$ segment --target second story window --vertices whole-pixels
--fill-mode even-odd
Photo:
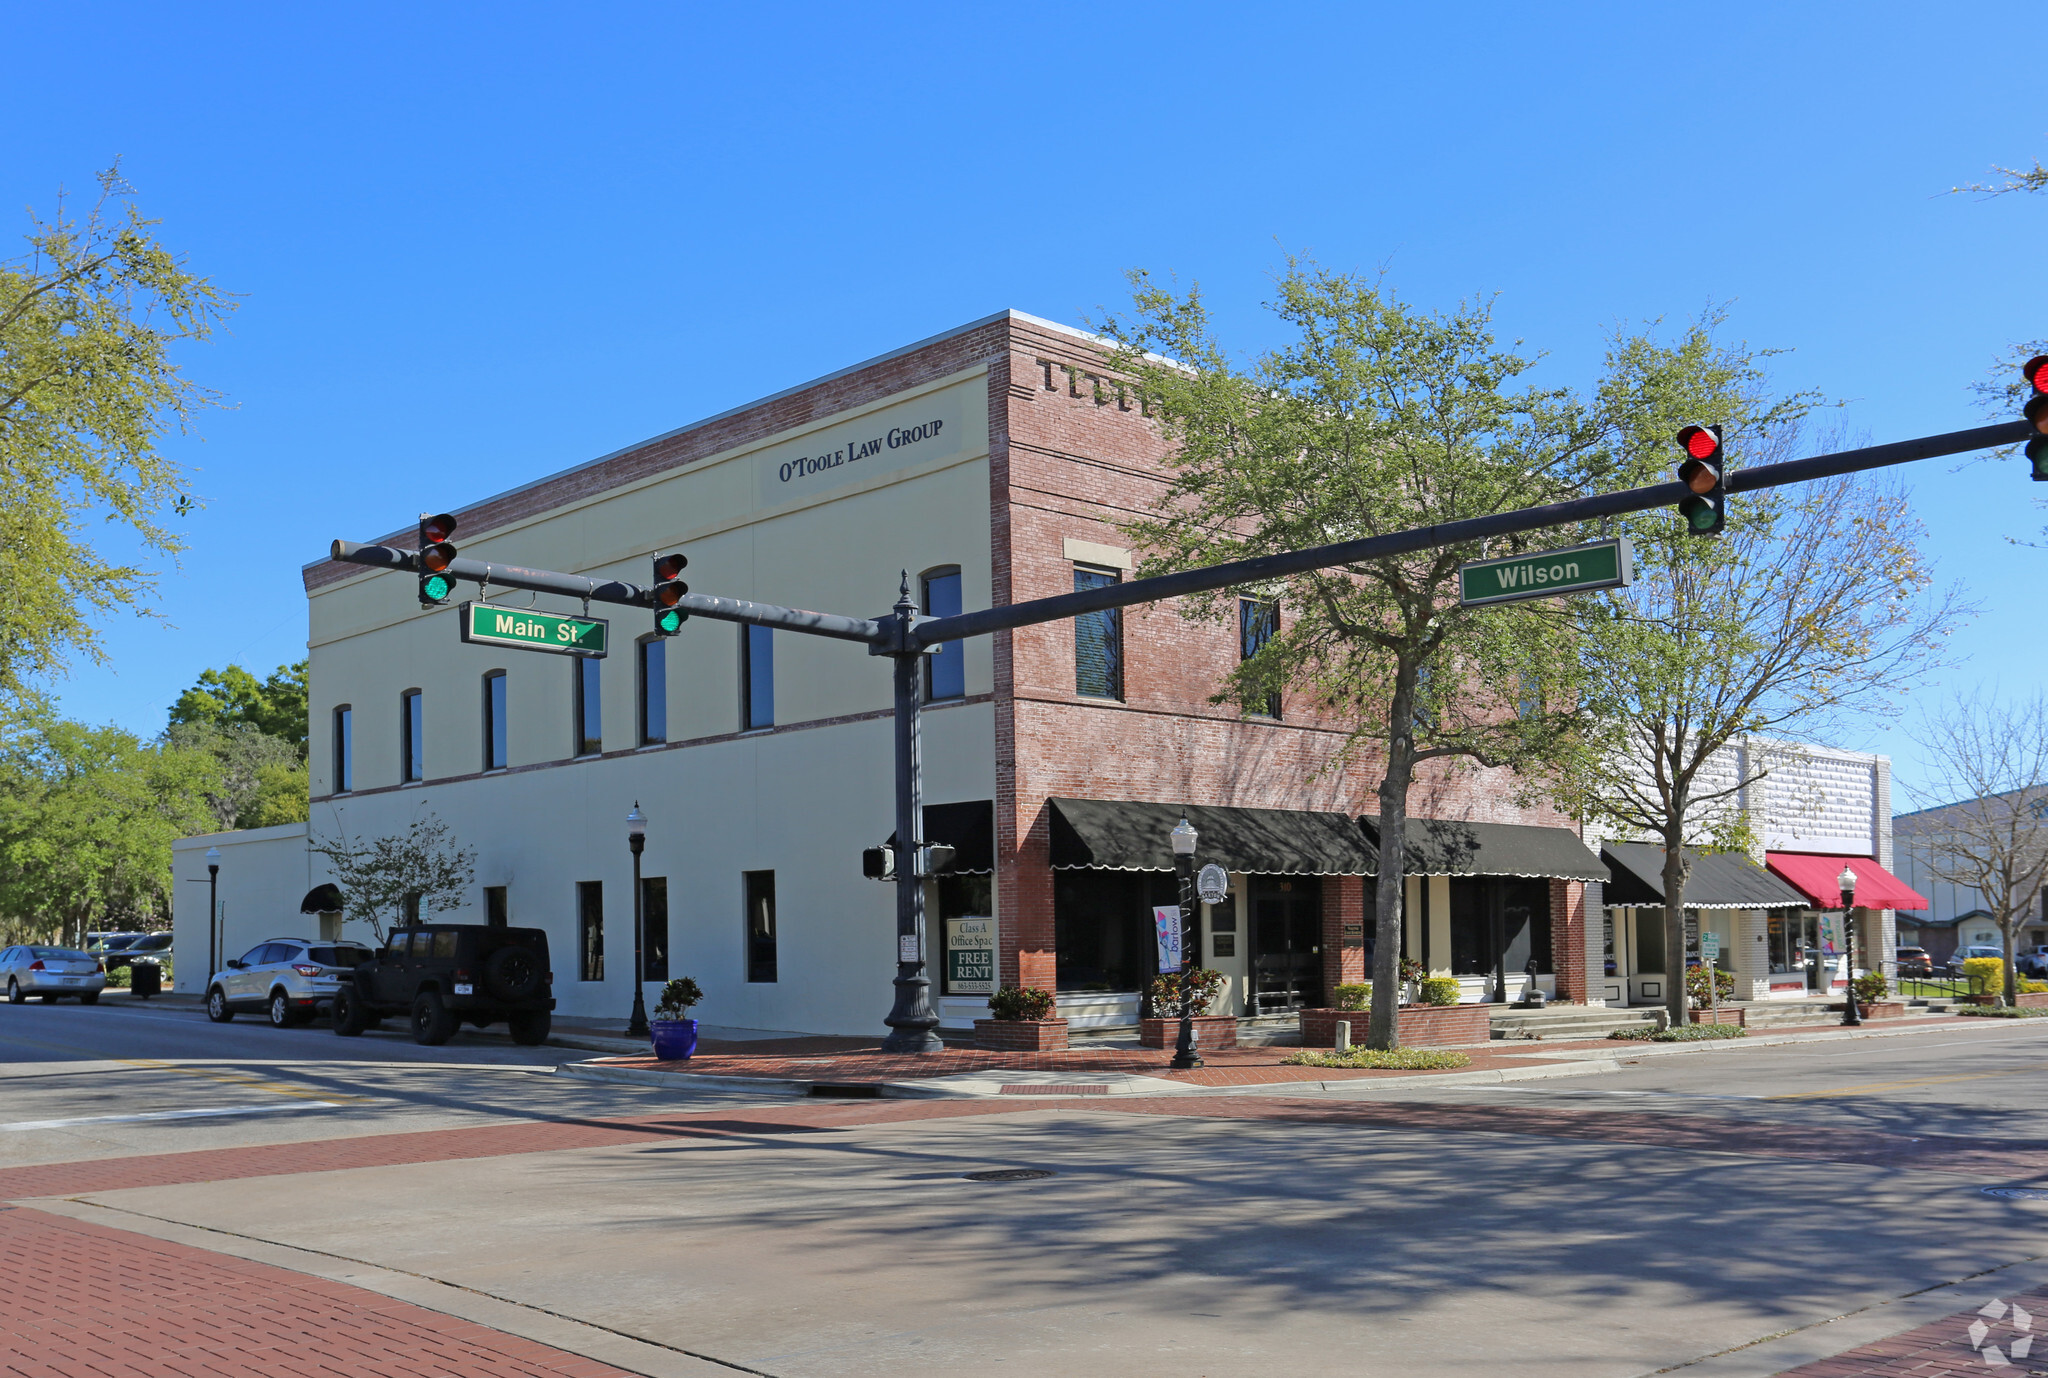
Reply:
[[[741,628],[742,648],[741,687],[742,731],[774,726],[774,674],[772,628],[744,624]]]
[[[353,790],[353,753],[352,708],[348,705],[339,705],[333,711],[332,721],[333,771],[333,792],[345,793]]]
[[[424,739],[423,694],[419,689],[405,691],[402,695],[400,735],[401,753],[401,783],[424,781]]]
[[[503,770],[508,764],[507,683],[505,671],[499,670],[487,673],[483,680],[483,770]]]
[[[667,741],[666,720],[666,706],[665,639],[649,638],[638,643],[639,744],[644,745],[659,744]]]
[[[956,641],[944,644],[925,658],[926,697],[929,702],[965,697],[964,643]],[[958,568],[932,571],[923,577],[924,612],[931,617],[956,617],[962,610],[961,577]]]
[[[1073,620],[1076,652],[1076,692],[1083,696],[1121,700],[1124,696],[1122,617],[1121,608],[1081,614]],[[1074,587],[1077,592],[1121,583],[1121,571],[1085,566],[1075,566]]]
[[[1276,602],[1256,599],[1239,599],[1241,661],[1248,661],[1258,654],[1279,631],[1279,609]],[[1263,703],[1263,715],[1276,719],[1281,717],[1281,694],[1274,692],[1266,696]]]
[[[576,657],[574,661],[574,694],[573,755],[596,755],[602,752],[601,660],[590,657]]]

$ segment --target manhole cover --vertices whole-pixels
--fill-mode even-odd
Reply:
[[[2014,1187],[1988,1187],[1980,1189],[1982,1194],[2003,1199],[2034,1200],[2048,1200],[2048,1190],[2043,1190]]]
[[[966,1180],[981,1181],[1017,1181],[1049,1178],[1056,1175],[1053,1170],[1019,1168],[973,1172],[964,1175]]]

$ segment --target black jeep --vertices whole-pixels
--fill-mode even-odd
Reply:
[[[343,984],[333,996],[333,1029],[340,1036],[357,1036],[391,1015],[408,1015],[417,1044],[443,1045],[465,1021],[480,1029],[503,1020],[516,1044],[537,1045],[547,1040],[554,1003],[546,932],[538,929],[449,924],[413,926],[395,931],[373,958],[353,968],[352,981]]]

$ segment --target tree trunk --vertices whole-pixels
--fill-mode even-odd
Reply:
[[[2019,927],[2019,915],[1999,919],[2004,956],[2003,987],[2005,1002],[2008,1007],[2017,1007],[2018,981],[2015,965],[2017,931]]]
[[[1404,926],[1406,801],[1413,770],[1412,716],[1414,668],[1400,665],[1390,711],[1390,728],[1386,771],[1379,789],[1377,904],[1371,1006],[1366,1046],[1377,1051],[1398,1048],[1399,967]]]
[[[1665,906],[1664,915],[1666,982],[1666,1007],[1671,1028],[1681,1027],[1688,1022],[1684,929],[1684,888],[1689,868],[1682,850],[1682,837],[1675,841],[1667,835],[1663,879]]]

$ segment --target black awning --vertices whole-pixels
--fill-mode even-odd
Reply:
[[[1372,875],[1375,858],[1352,819],[1341,813],[1188,805],[1185,814],[1198,833],[1196,858],[1199,864],[1217,864],[1232,872],[1260,874]],[[1173,863],[1169,833],[1183,814],[1182,806],[1174,804],[1050,798],[1051,864],[1056,869],[1108,869],[1138,871],[1171,871]]]
[[[1811,902],[1792,886],[1739,853],[1705,853],[1689,848],[1685,852],[1690,864],[1683,901],[1686,908],[1715,909],[1762,909],[1806,906]],[[1601,849],[1611,877],[1604,891],[1605,905],[1662,907],[1664,900],[1663,873],[1666,849],[1659,843],[1607,842]]]
[[[1497,876],[1605,881],[1609,872],[1577,836],[1566,829],[1540,826],[1409,818],[1405,830],[1406,873],[1433,876]],[[1366,836],[1377,845],[1377,818],[1367,817],[1360,820]]]
[[[992,874],[994,870],[994,804],[992,800],[923,805],[923,844],[940,843],[955,848],[954,862],[947,869],[949,874]],[[884,845],[893,848],[898,840],[893,830]]]
[[[316,887],[308,892],[302,900],[300,913],[306,914],[333,913],[343,911],[345,906],[342,894],[338,887],[331,882]]]

